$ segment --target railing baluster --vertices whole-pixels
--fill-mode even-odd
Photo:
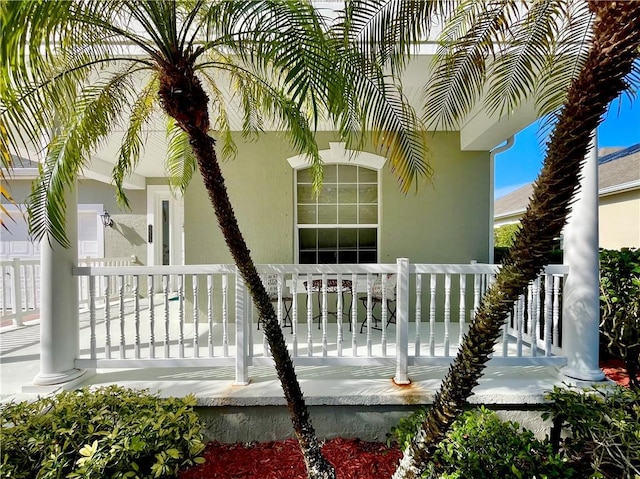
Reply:
[[[199,291],[198,284],[198,276],[194,274],[192,276],[193,298],[193,322],[194,326],[193,347],[193,357],[198,359],[199,355],[199,300],[198,295]]]
[[[125,315],[124,292],[124,276],[120,275],[118,277],[118,286],[119,304],[120,336],[119,351],[120,355],[120,359],[126,359],[126,354],[125,350],[126,346],[125,333]]]
[[[509,329],[512,320],[515,325],[515,305],[513,305],[509,314],[508,314],[502,327],[502,357],[508,357],[508,351]]]
[[[95,292],[95,285],[96,287],[95,277],[91,275],[88,277],[89,287],[89,311],[90,333],[90,358],[93,360],[97,359],[97,355],[96,348],[97,350],[96,337],[96,315]]]
[[[516,303],[516,321],[515,325],[516,329],[516,357],[522,357],[522,338],[524,318],[524,295],[521,295],[518,299]]]
[[[307,273],[306,289],[307,291],[307,356],[310,357],[313,355],[313,339],[312,335],[313,319],[313,305],[312,301],[313,285],[312,277],[310,273]]]
[[[351,325],[352,347],[352,357],[357,357],[357,327],[358,323],[357,306],[358,276],[356,273],[352,273],[352,277],[351,306]]]
[[[537,357],[537,344],[539,336],[538,326],[539,302],[539,277],[532,282],[531,289],[532,289],[531,294],[532,298],[531,305],[531,313],[529,318],[530,324],[530,328],[529,333],[531,337],[531,357]]]
[[[416,274],[416,304],[415,306],[416,310],[415,329],[416,327],[415,340],[415,356],[420,358],[421,354],[421,330],[422,322],[421,324],[422,314],[422,274]]]
[[[170,280],[169,275],[164,274],[163,277],[163,293],[164,315],[165,334],[164,335],[164,357],[169,359],[170,355],[170,325],[169,302],[169,288]]]
[[[322,355],[324,358],[327,354],[327,337],[326,333],[328,317],[328,293],[327,274],[323,272],[322,277],[322,312],[321,317],[322,333],[321,337],[322,351]]]
[[[458,343],[461,344],[463,336],[465,332],[466,322],[466,305],[465,301],[466,291],[466,274],[460,272],[459,279],[459,334]]]
[[[560,304],[559,290],[560,288],[560,277],[554,274],[553,279],[553,332],[553,345],[558,347],[560,342],[559,339],[559,326]]]
[[[21,270],[19,258],[14,258],[13,263],[13,286],[12,284],[13,293],[12,304],[14,312],[14,317],[13,324],[16,326],[23,326],[22,317],[23,313],[22,300]]]
[[[184,358],[184,323],[185,319],[184,310],[184,283],[185,277],[183,273],[178,276],[178,304],[179,308],[178,315],[179,332],[178,343],[178,354],[179,358]]]
[[[371,273],[367,273],[367,303],[366,314],[367,334],[366,338],[367,352],[367,357],[372,357],[372,338],[371,334],[372,324],[372,317],[373,313],[372,311],[373,307],[372,300],[372,289],[373,279]]]
[[[104,297],[104,306],[105,328],[105,355],[106,359],[111,359],[111,343],[110,320],[110,284],[109,277],[105,276],[104,278],[105,282]]]
[[[383,273],[381,277],[382,296],[381,309],[381,320],[382,322],[381,327],[382,329],[381,334],[381,338],[382,356],[386,357],[387,338],[386,337],[386,327],[388,319],[387,314],[387,294],[386,290],[387,286],[387,274]]]
[[[135,336],[134,351],[134,355],[135,359],[140,359],[141,344],[140,333],[140,310],[139,287],[139,275],[135,275],[133,278],[134,311]]]
[[[297,292],[299,277],[298,273],[292,273],[291,279],[292,283],[292,288],[291,292],[292,300],[291,310],[292,314],[291,318],[292,332],[292,343],[293,357],[298,357],[298,296]]]
[[[337,275],[337,309],[336,313],[337,335],[336,341],[337,353],[338,357],[342,357],[342,349],[343,333],[342,329],[343,325],[343,317],[342,319],[344,305],[343,304],[343,297],[344,291],[342,285],[342,277],[339,272]]]
[[[154,292],[154,275],[148,275],[148,294],[149,324],[150,328],[149,337],[149,355],[150,359],[155,359],[155,315]]]
[[[229,357],[228,348],[229,344],[228,337],[228,316],[229,318],[228,309],[228,275],[223,273],[222,278],[222,322],[223,332],[222,336],[223,353],[223,357]]]
[[[553,305],[553,276],[550,274],[545,274],[545,288],[544,311],[544,325],[545,347],[545,356],[550,358],[552,347],[552,327]]]
[[[435,273],[430,273],[430,331],[429,336],[430,354],[431,358],[435,356],[435,336],[436,314],[436,297],[437,277]]]
[[[214,357],[214,335],[213,331],[214,327],[213,304],[214,295],[213,284],[213,275],[208,273],[207,278],[207,319],[209,331],[208,332],[208,355],[210,358]]]
[[[444,356],[449,358],[450,354],[450,333],[451,303],[451,273],[445,273],[445,294],[444,317]]]

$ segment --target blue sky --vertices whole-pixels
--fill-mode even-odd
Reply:
[[[545,137],[539,129],[539,122],[535,122],[527,128],[518,133],[515,138],[515,143],[512,148],[503,153],[496,155],[495,168],[495,198],[499,198],[525,184],[533,181],[538,174],[543,160]],[[598,129],[598,147],[626,147],[640,143],[640,98],[632,102],[628,97],[624,96],[613,101],[603,121]]]

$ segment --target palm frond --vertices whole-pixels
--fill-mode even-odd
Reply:
[[[458,2],[449,0],[415,1],[409,2],[402,0],[357,0],[347,3],[343,14],[339,16],[336,28],[338,35],[346,43],[355,45],[372,61],[390,65],[394,74],[399,73],[419,45],[428,40],[431,32],[439,27],[442,19],[447,18]]]
[[[167,124],[167,132],[168,146],[165,159],[165,168],[167,172],[169,180],[169,184],[174,193],[184,194],[185,191],[190,182],[197,167],[197,159],[191,147],[187,133],[180,128],[173,119],[169,118]]]
[[[29,230],[34,240],[39,240],[49,234],[64,247],[70,247],[65,231],[66,204],[65,199],[66,191],[73,185],[79,173],[89,160],[89,155],[111,131],[128,103],[129,97],[128,93],[132,87],[130,76],[125,73],[106,80],[93,83],[81,91],[73,109],[68,108],[66,112],[65,123],[61,125],[49,143],[45,161],[41,164],[39,177],[33,184],[32,192],[27,201],[30,221]]]
[[[144,140],[143,133],[144,128],[148,123],[157,104],[158,77],[154,72],[146,85],[142,89],[133,103],[129,117],[128,125],[119,151],[118,160],[114,166],[112,172],[113,181],[116,188],[116,197],[119,203],[126,207],[130,206],[123,185],[124,179],[135,170],[136,166],[139,162]]]
[[[435,58],[433,75],[426,87],[424,121],[432,127],[458,128],[460,120],[468,114],[481,97],[487,78],[487,62],[495,57],[498,46],[504,43],[509,27],[520,12],[518,8],[520,2],[506,1],[487,3],[469,1],[463,2],[448,20],[439,40],[440,44]]]

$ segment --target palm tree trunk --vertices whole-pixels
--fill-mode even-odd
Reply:
[[[192,147],[198,160],[198,165],[216,215],[217,221],[240,274],[244,280],[258,310],[271,351],[287,403],[295,432],[306,464],[308,477],[312,479],[335,479],[335,472],[333,467],[324,457],[307,409],[299,382],[271,301],[261,280],[239,227],[227,191],[215,150],[215,140],[208,135],[209,125],[207,104],[208,100],[199,80],[190,68],[185,67],[181,69],[166,69],[161,76],[160,96],[166,112],[174,118],[189,135]]]
[[[521,222],[521,227],[494,283],[487,292],[434,401],[421,428],[405,451],[393,479],[418,478],[426,468],[437,446],[454,420],[461,412],[481,376],[508,314],[517,298],[523,293],[528,283],[536,277],[548,261],[554,238],[559,236],[564,225],[574,193],[579,186],[580,172],[590,139],[609,103],[628,87],[624,77],[632,70],[634,60],[639,56],[640,38],[640,2],[605,2],[593,0],[588,4],[596,16],[592,45],[585,64],[577,78],[573,81],[549,142],[543,168],[534,186],[533,196]]]

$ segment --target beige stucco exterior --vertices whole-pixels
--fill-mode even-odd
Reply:
[[[488,257],[489,171],[489,152],[460,152],[458,133],[440,133],[429,137],[434,173],[433,184],[420,184],[418,191],[403,195],[400,191],[395,178],[386,165],[381,171],[381,203],[379,262],[395,262],[396,258],[407,257],[416,262],[443,263],[466,263],[473,259],[484,263]],[[238,154],[235,160],[224,163],[222,167],[227,183],[228,191],[241,228],[256,263],[293,263],[295,258],[294,243],[294,171],[286,160],[296,154],[281,135],[269,133],[260,137],[260,141],[249,143],[238,143]],[[186,192],[184,199],[185,259],[187,264],[214,263],[230,263],[231,259],[214,217],[206,192],[200,178],[196,177]],[[329,141],[336,141],[331,133],[319,133],[320,150],[329,148]]]
[[[600,218],[599,231],[599,243],[601,248],[612,249],[619,249],[625,247],[629,247],[640,248],[640,189],[634,190],[607,196],[601,196],[599,202],[599,214]]]

